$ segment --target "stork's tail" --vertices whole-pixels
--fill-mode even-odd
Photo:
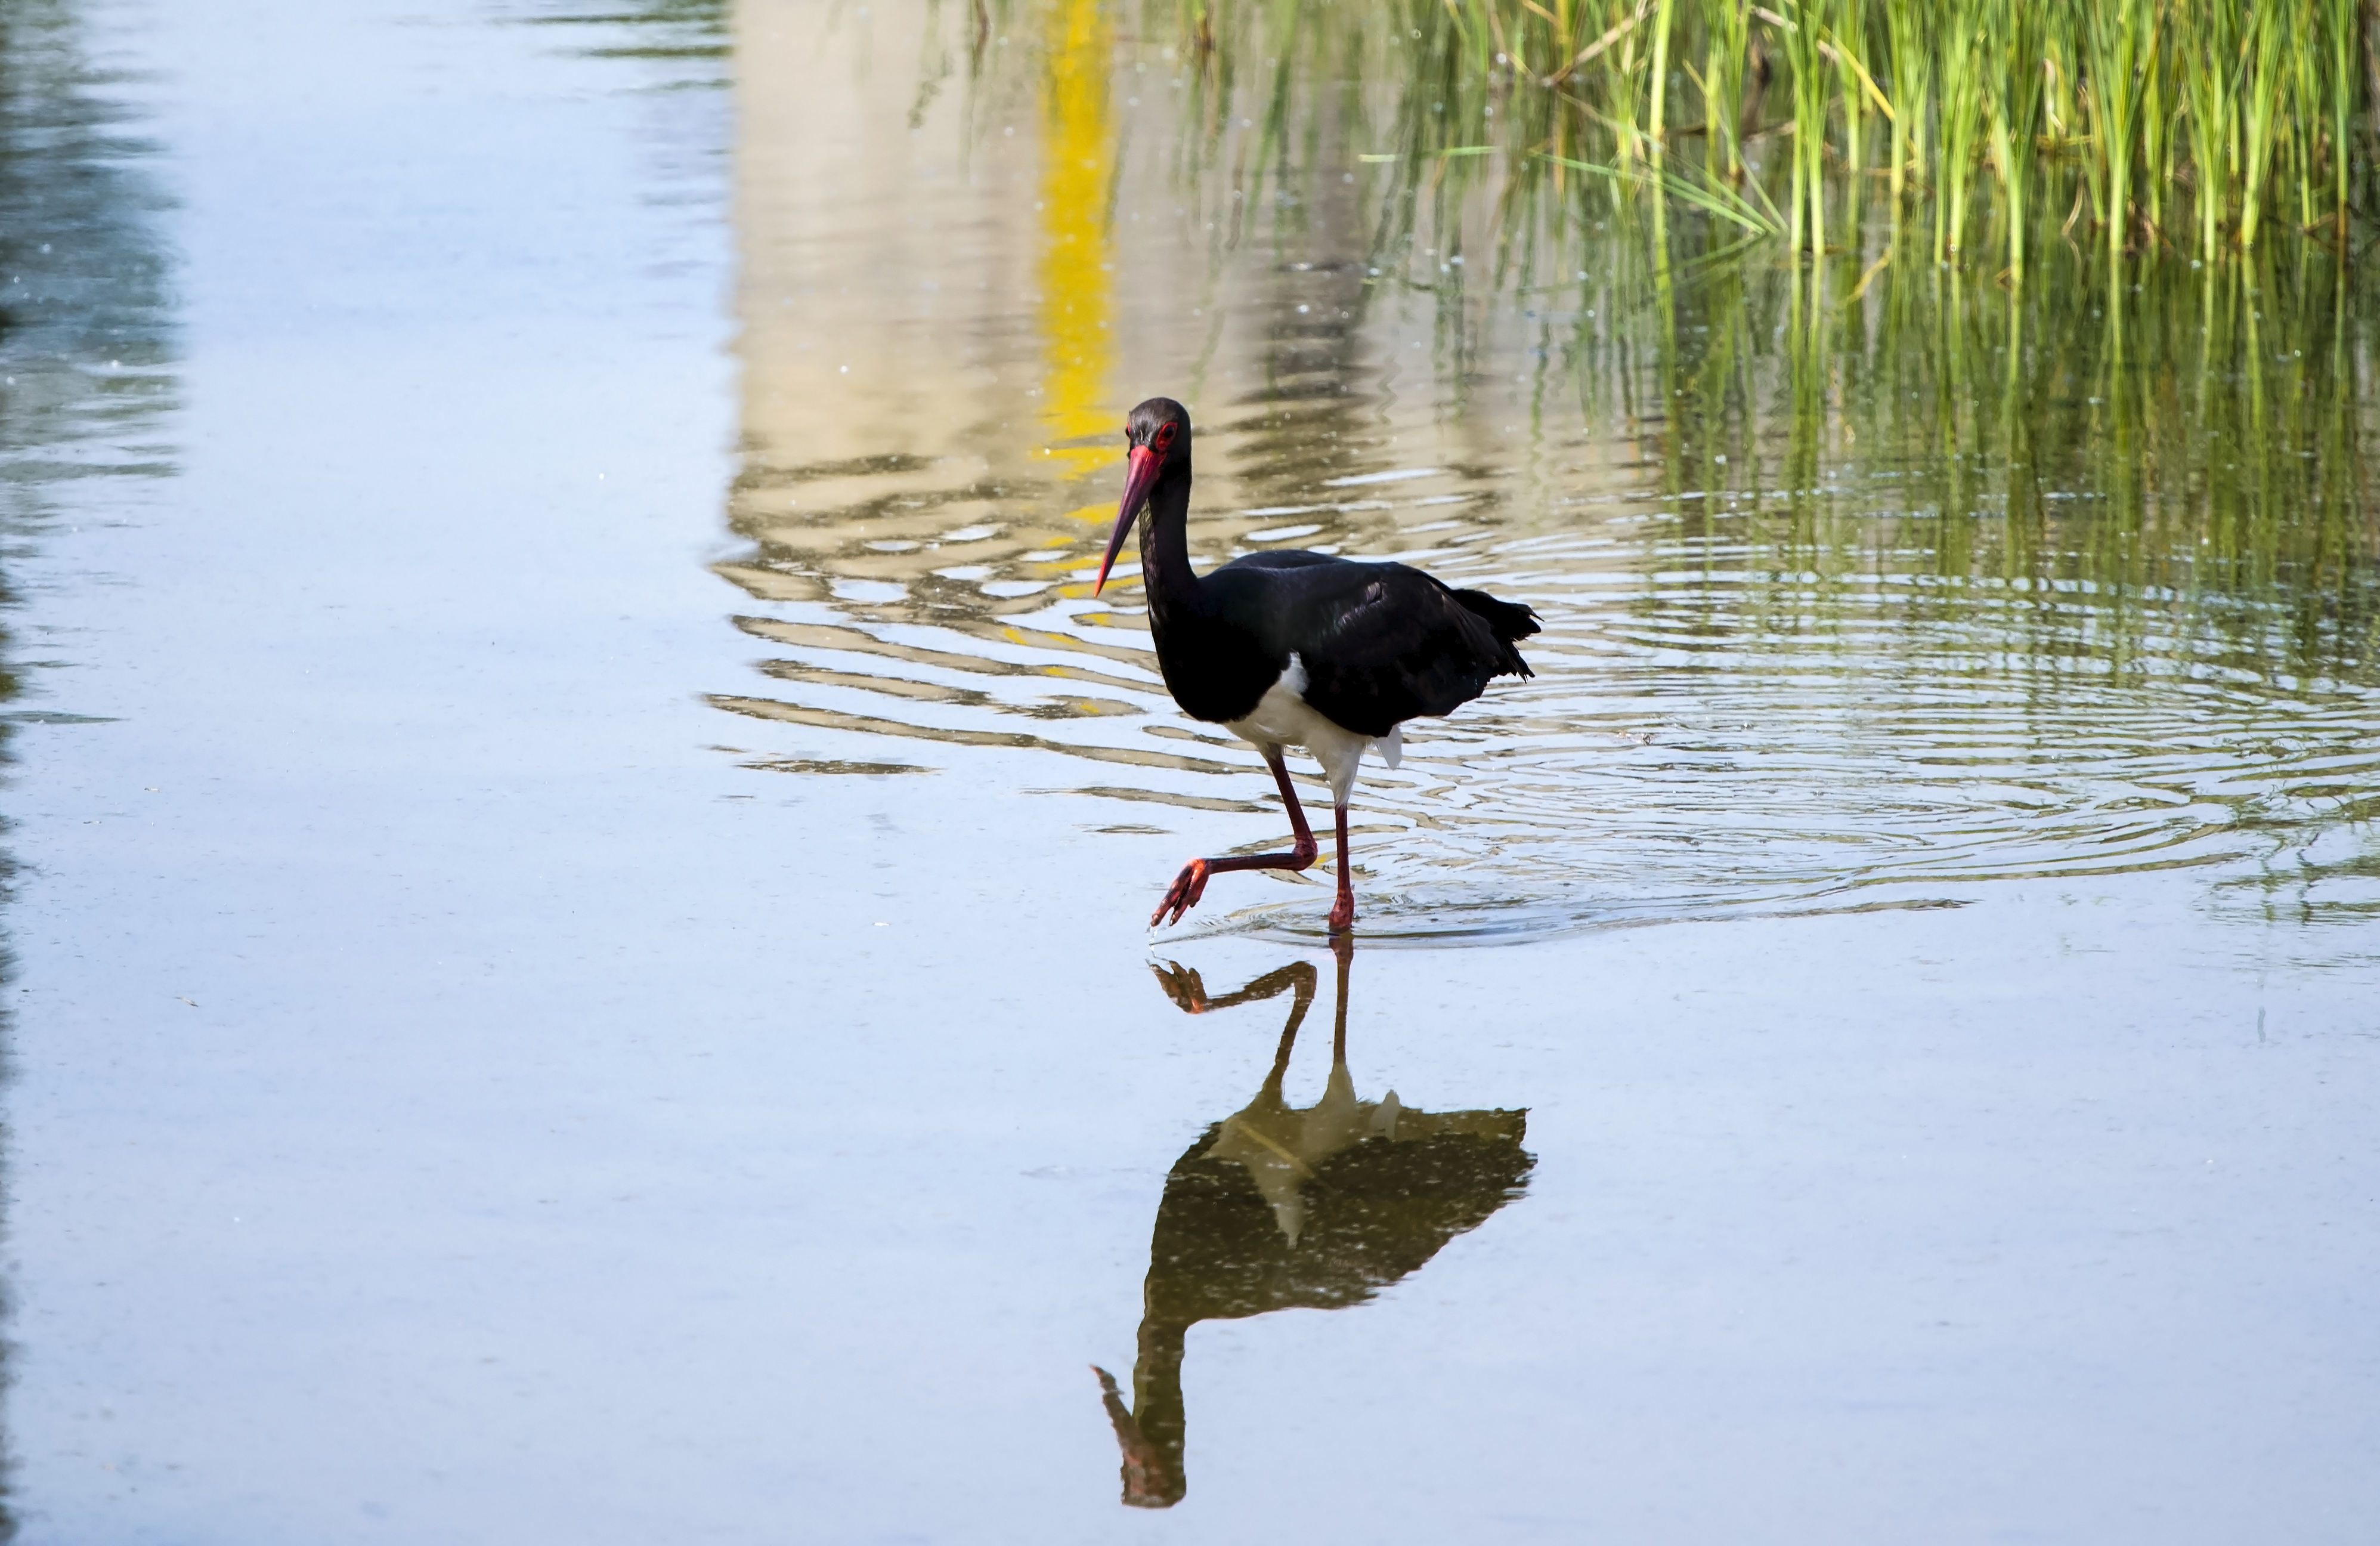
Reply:
[[[1503,601],[1475,590],[1450,590],[1453,598],[1489,627],[1502,650],[1499,674],[1511,674],[1525,678],[1535,675],[1514,646],[1518,640],[1542,631],[1536,613],[1525,605]]]

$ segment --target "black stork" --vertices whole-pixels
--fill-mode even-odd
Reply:
[[[1256,747],[1272,772],[1293,825],[1296,846],[1288,852],[1192,859],[1182,870],[1151,918],[1151,927],[1179,919],[1200,899],[1209,876],[1232,870],[1306,870],[1318,858],[1317,845],[1283,763],[1284,748],[1303,745],[1320,761],[1332,790],[1337,829],[1337,897],[1328,923],[1336,933],[1354,919],[1347,807],[1362,755],[1376,746],[1392,769],[1402,757],[1402,724],[1418,716],[1446,714],[1481,694],[1495,676],[1533,676],[1514,644],[1540,629],[1531,608],[1457,588],[1403,564],[1354,561],[1310,552],[1269,550],[1240,557],[1201,577],[1190,566],[1185,528],[1192,481],[1192,431],[1186,409],[1168,397],[1138,404],[1127,419],[1128,473],[1119,514],[1093,592],[1097,596],[1137,517],[1148,612],[1160,668],[1171,695],[1193,718],[1221,725]]]

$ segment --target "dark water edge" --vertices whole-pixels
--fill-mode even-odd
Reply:
[[[76,0],[29,0],[0,18],[0,357],[12,382],[0,390],[0,481],[18,526],[39,518],[42,489],[83,477],[171,475],[175,456],[162,422],[176,402],[177,336],[172,288],[175,262],[163,223],[174,201],[151,164],[162,148],[147,130],[137,96],[149,83],[93,55],[93,27]]]
[[[103,720],[55,708],[17,706],[48,699],[41,674],[58,665],[41,634],[28,635],[13,622],[24,600],[18,575],[63,518],[66,491],[93,480],[154,480],[172,476],[176,455],[167,420],[178,394],[173,254],[163,225],[174,202],[150,164],[161,147],[147,132],[136,98],[144,84],[97,55],[94,28],[76,0],[30,0],[0,9],[0,764],[15,765],[18,737]],[[0,1503],[0,1540],[19,1533],[16,1494],[18,1435],[0,1432],[6,1490]],[[18,994],[0,997],[0,1040],[11,1085],[18,1072]],[[15,989],[17,952],[12,941],[0,945],[0,988]],[[13,1284],[6,1293],[11,1365],[18,1335]],[[0,859],[12,902],[18,869],[11,854]],[[12,1172],[20,1159],[11,1142],[6,1165]]]

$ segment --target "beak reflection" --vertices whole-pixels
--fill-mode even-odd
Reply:
[[[1161,987],[1185,1013],[1205,1013],[1291,992],[1294,996],[1270,1071],[1249,1104],[1211,1126],[1171,1168],[1155,1223],[1130,1401],[1111,1373],[1095,1369],[1123,1455],[1123,1503],[1135,1507],[1168,1508],[1187,1494],[1183,1459],[1187,1434],[1181,1371],[1189,1328],[1202,1321],[1239,1319],[1289,1308],[1342,1309],[1358,1305],[1426,1265],[1450,1239],[1477,1226],[1524,1189],[1535,1158],[1524,1150],[1525,1110],[1432,1113],[1406,1105],[1393,1090],[1376,1100],[1360,1099],[1346,1060],[1351,940],[1334,942],[1337,985],[1330,1071],[1320,1101],[1304,1109],[1288,1105],[1281,1089],[1298,1032],[1317,994],[1318,973],[1309,962],[1292,963],[1219,998],[1209,998],[1196,971],[1173,965],[1155,972]]]

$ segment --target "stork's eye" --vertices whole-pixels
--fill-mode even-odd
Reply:
[[[1167,452],[1174,436],[1176,425],[1171,421],[1160,426],[1152,437],[1150,443],[1151,448],[1160,455]]]

